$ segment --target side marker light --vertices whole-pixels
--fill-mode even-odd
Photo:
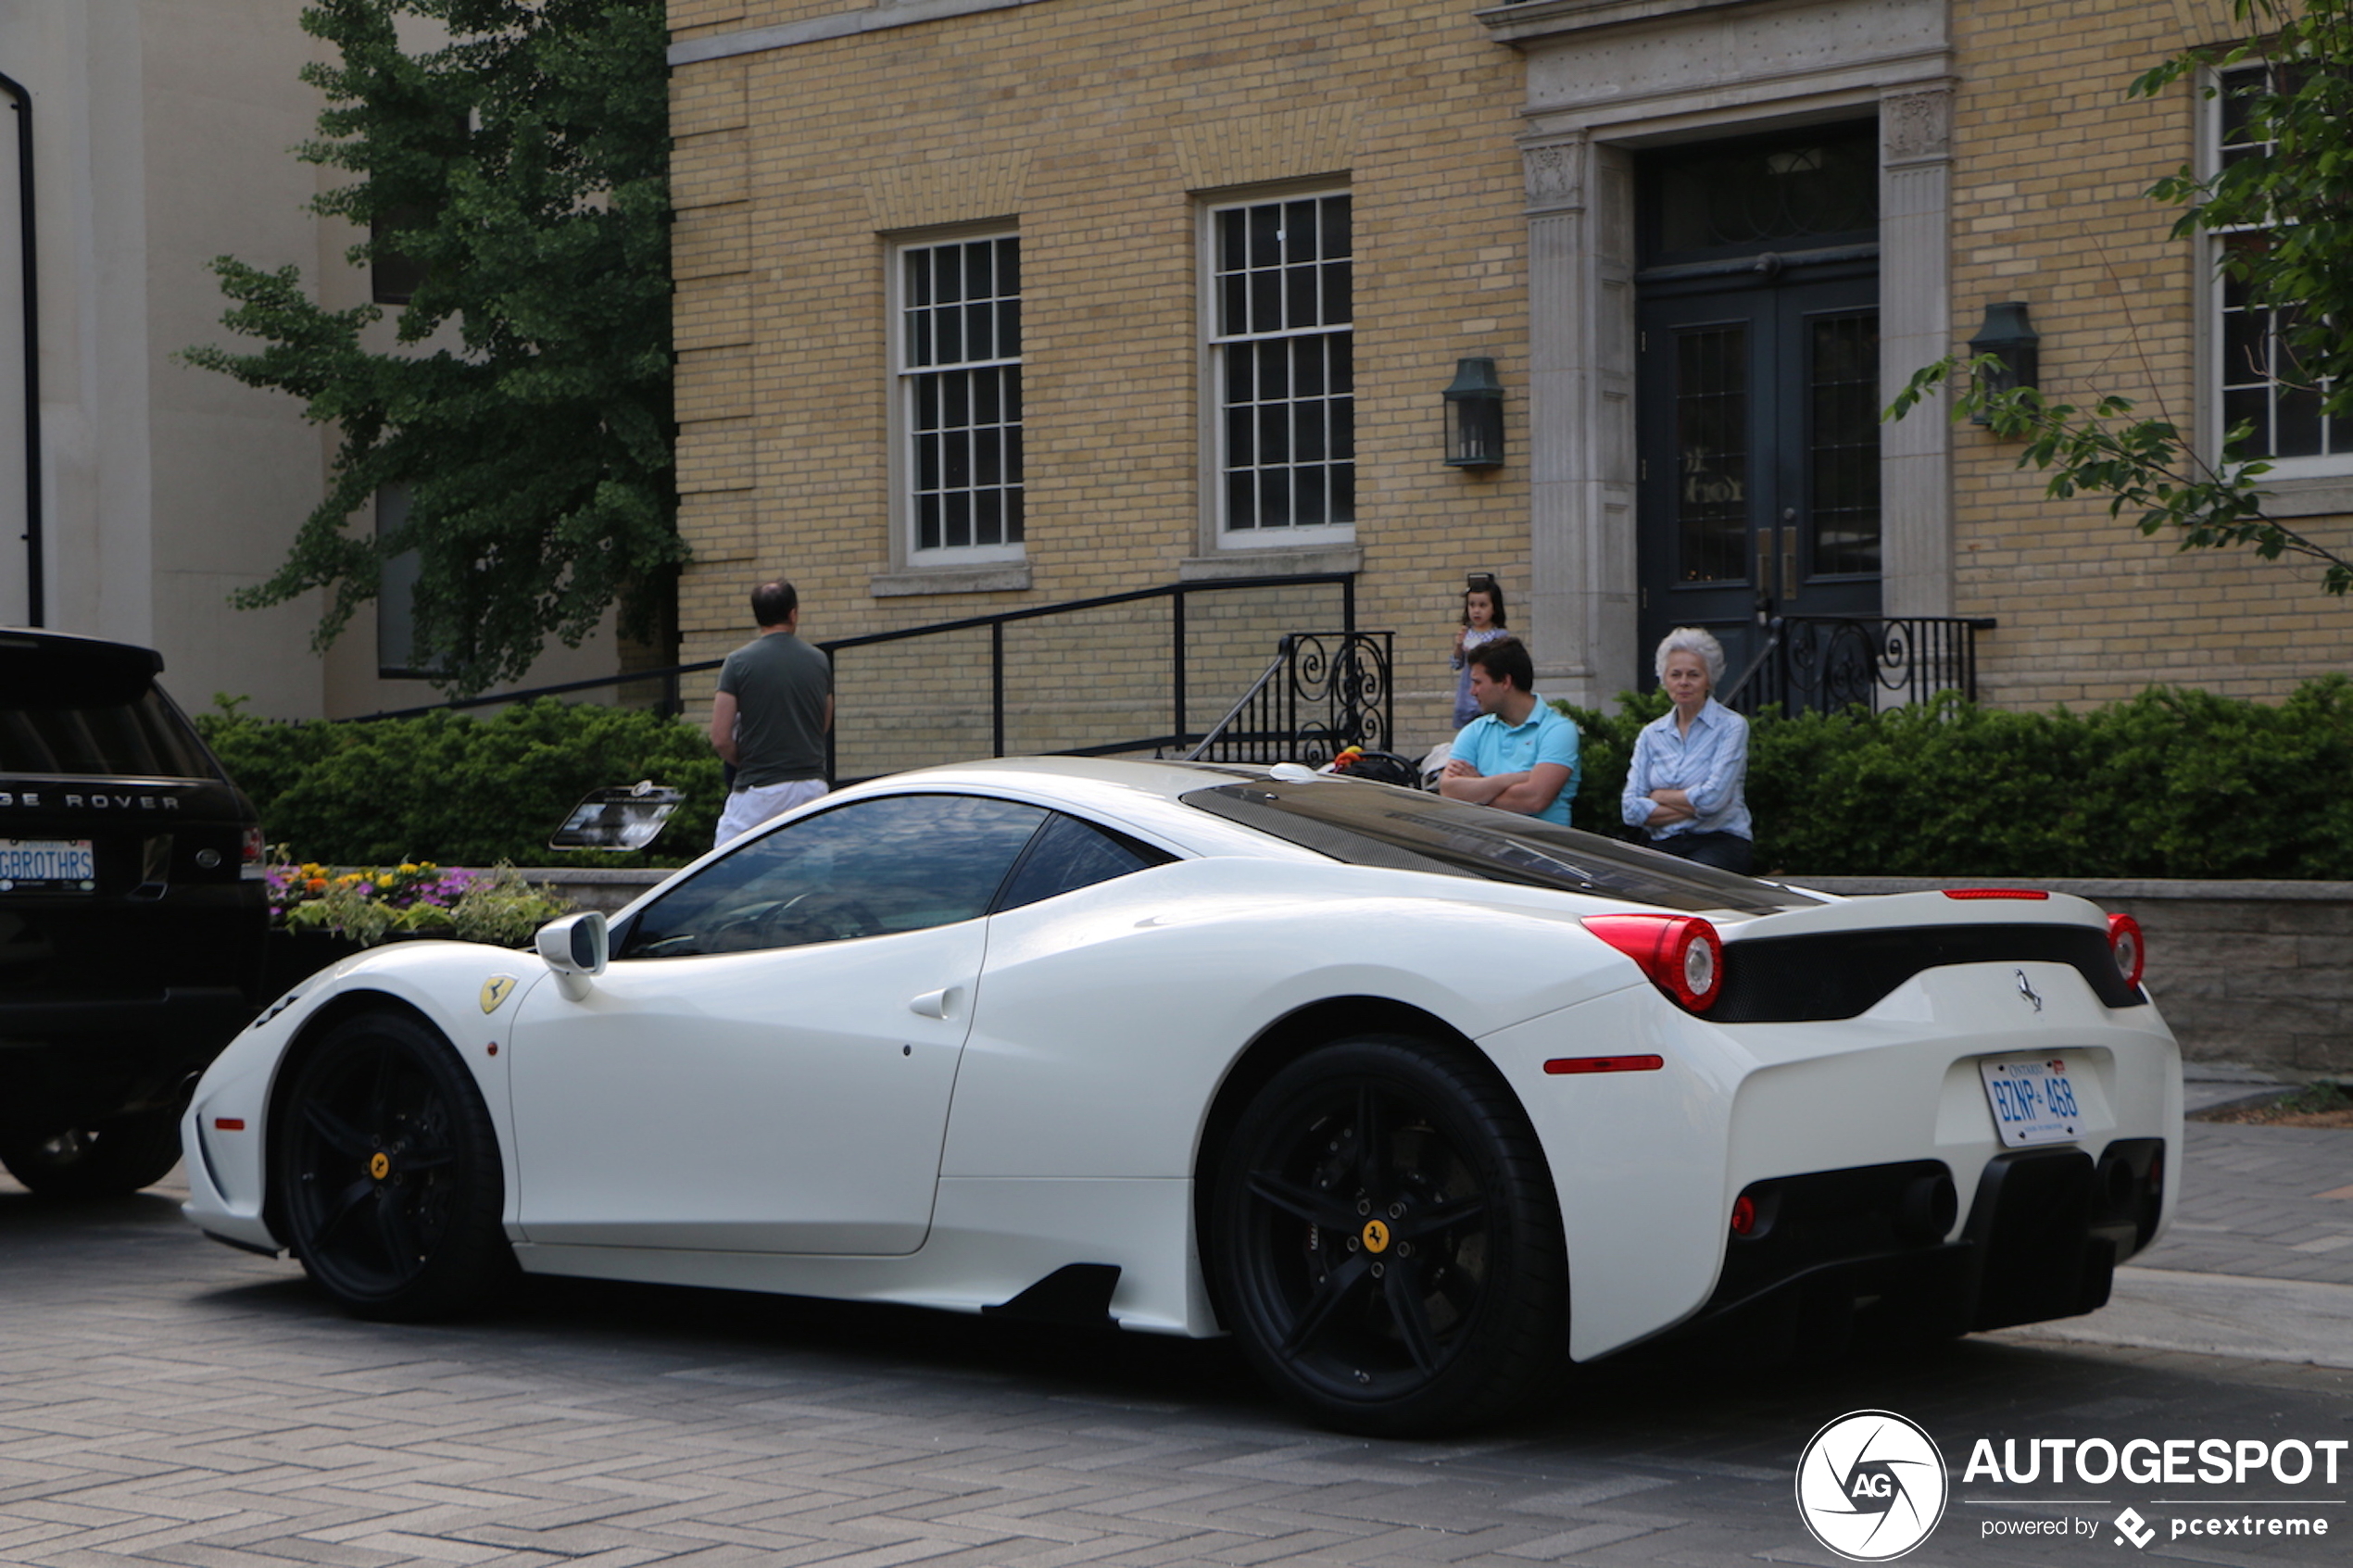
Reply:
[[[1544,1072],[1551,1075],[1566,1075],[1609,1073],[1659,1071],[1663,1066],[1663,1057],[1656,1055],[1629,1055],[1626,1056],[1553,1059],[1544,1062]]]
[[[214,1125],[217,1132],[240,1132],[245,1129],[245,1123],[242,1118],[220,1117],[215,1119]]]
[[[1754,1231],[1756,1220],[1756,1207],[1752,1198],[1744,1194],[1737,1198],[1731,1211],[1730,1228],[1734,1236],[1746,1236]]]

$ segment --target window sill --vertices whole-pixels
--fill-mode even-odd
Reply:
[[[1179,564],[1179,581],[1190,582],[1268,576],[1363,571],[1364,566],[1363,548],[1354,545],[1267,546],[1229,550],[1214,555],[1183,558]]]
[[[2341,474],[2296,477],[2262,476],[2255,482],[2266,495],[2264,509],[2268,515],[2285,520],[2353,514],[2353,470]]]
[[[1026,590],[1031,586],[1031,571],[1026,560],[911,569],[874,574],[870,579],[870,593],[876,597],[999,592]]]

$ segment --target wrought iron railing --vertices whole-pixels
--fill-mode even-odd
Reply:
[[[1246,717],[1241,723],[1288,759],[1322,759],[1353,740],[1370,745],[1390,734],[1387,633],[1377,649],[1356,649],[1354,573],[1331,571],[1184,583],[826,641],[818,645],[835,662],[837,724],[828,740],[828,774],[841,784],[938,760],[978,756],[1183,754],[1204,740],[1201,709],[1250,682],[1264,649],[1297,625],[1339,622],[1341,632],[1310,634],[1294,657],[1306,661],[1286,697],[1302,727],[1297,746],[1276,743],[1265,721]],[[371,714],[372,720],[505,706],[547,696],[579,696],[611,687],[635,688],[657,712],[679,713],[682,679],[715,671],[723,660],[707,659]],[[1319,707],[1308,696],[1318,659],[1329,660],[1339,708]]]
[[[1351,744],[1382,751],[1393,731],[1391,669],[1393,633],[1351,632],[1288,633],[1281,638],[1277,654],[1258,678],[1216,724],[1185,756],[1188,760],[1272,762],[1290,761],[1320,767]]]
[[[1232,693],[1258,671],[1259,652],[1297,625],[1339,622],[1343,630],[1319,636],[1343,640],[1355,636],[1354,573],[1330,572],[1183,583],[829,641],[819,645],[834,660],[837,722],[829,741],[828,771],[839,784],[958,757],[1024,755],[1181,755],[1203,740],[1203,695]],[[1302,704],[1308,751],[1324,746],[1332,722]],[[1384,656],[1378,733],[1388,734]]]
[[[1874,709],[1921,702],[1941,692],[1953,691],[1972,703],[1977,697],[1976,633],[1997,626],[1993,618],[1909,617],[1775,617],[1761,628],[1746,666],[1718,696],[1718,701],[1747,715],[1776,705],[1790,712],[1835,712],[1856,705]]]

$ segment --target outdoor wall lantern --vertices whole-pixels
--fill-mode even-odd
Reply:
[[[2019,387],[2036,388],[2039,384],[2039,336],[2028,320],[2028,306],[2023,300],[1988,304],[1983,325],[1968,345],[1973,356],[1994,355],[2001,360],[2001,365],[1981,372],[1985,392],[2002,394]],[[1972,423],[1989,424],[1990,417],[1981,410],[1971,416]]]
[[[1443,392],[1446,407],[1446,465],[1462,468],[1494,468],[1504,464],[1503,388],[1496,375],[1494,359],[1485,358],[1458,358],[1454,380]]]

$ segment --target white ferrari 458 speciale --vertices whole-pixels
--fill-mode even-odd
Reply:
[[[698,860],[613,916],[575,914],[541,931],[537,955],[445,941],[393,944],[340,962],[274,1002],[204,1074],[183,1123],[193,1222],[229,1244],[296,1258],[327,1296],[361,1315],[404,1319],[461,1311],[522,1271],[904,1303],[1189,1336],[1232,1332],[1267,1379],[1328,1423],[1360,1432],[1426,1431],[1491,1417],[1547,1386],[1558,1370],[1673,1333],[1781,1336],[1874,1319],[1902,1333],[1942,1336],[2090,1311],[2170,1216],[2183,1109],[2177,1046],[2141,985],[2138,927],[2073,897],[1992,887],[1843,899],[1734,875],[1513,814],[1299,769],[1034,759],[900,774],[831,795]]]

